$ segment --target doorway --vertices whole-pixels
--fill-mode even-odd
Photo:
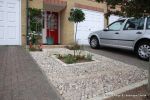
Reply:
[[[58,13],[54,12],[47,11],[46,14],[46,44],[51,45],[57,45],[58,43],[58,38],[59,24],[58,26],[59,22]]]

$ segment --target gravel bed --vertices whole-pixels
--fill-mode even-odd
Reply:
[[[55,54],[71,54],[74,52],[73,51],[63,48],[56,48],[54,49],[44,49],[43,52],[29,52],[32,56],[37,62],[42,70],[45,72],[48,79],[56,88],[59,92],[65,99],[66,100],[85,100],[101,95],[105,93],[110,92],[129,85],[147,79],[148,75],[148,71],[140,69],[135,66],[129,65],[100,55],[94,54],[93,55],[93,59],[98,60],[88,63],[74,64],[65,66],[57,60],[52,57]],[[87,52],[83,52],[83,54],[89,53]]]

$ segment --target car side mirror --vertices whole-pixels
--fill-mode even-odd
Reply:
[[[110,29],[107,28],[103,29],[103,31],[110,31],[108,30]]]

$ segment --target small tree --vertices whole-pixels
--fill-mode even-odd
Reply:
[[[69,18],[67,19],[71,22],[74,22],[76,24],[75,37],[75,44],[77,42],[76,39],[77,32],[78,24],[79,23],[84,21],[85,20],[85,16],[84,12],[80,9],[71,9]]]

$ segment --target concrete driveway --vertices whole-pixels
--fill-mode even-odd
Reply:
[[[149,63],[146,61],[144,61],[138,58],[134,53],[134,52],[126,50],[119,49],[106,47],[102,47],[99,49],[91,49],[90,46],[85,46],[85,49],[88,51],[101,55],[106,57],[111,58],[115,60],[117,60],[128,64],[136,66],[143,69],[148,69],[148,67],[150,67]]]

